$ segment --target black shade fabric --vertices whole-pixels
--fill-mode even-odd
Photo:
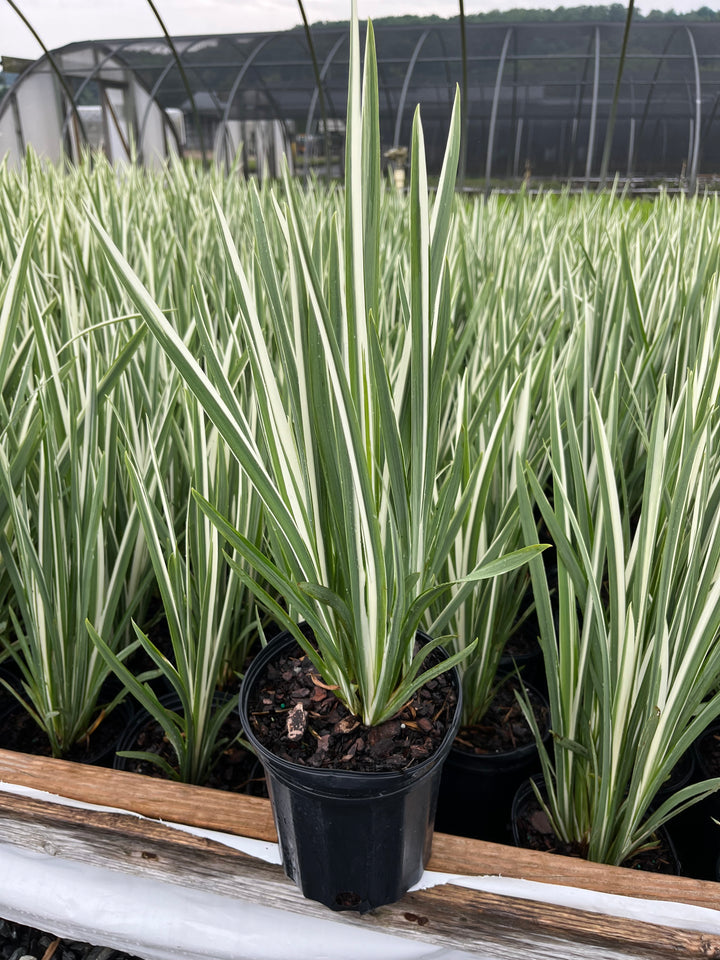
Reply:
[[[596,177],[599,171],[617,74],[623,23],[468,23],[468,176],[488,179],[524,176],[524,172],[551,177]],[[610,156],[610,174],[679,176],[685,172],[712,173],[720,166],[720,23],[642,21],[632,25]],[[176,40],[206,134],[212,137],[230,120],[279,119],[293,136],[318,131],[323,110],[341,131],[347,90],[348,36],[347,26],[311,28],[325,97],[318,98],[313,67],[303,29],[276,33],[185,37]],[[439,170],[455,84],[461,82],[460,32],[457,21],[376,26],[383,149],[409,144],[414,107],[420,102],[431,173]],[[63,53],[94,46],[96,64],[109,57],[128,66],[163,107],[184,110],[190,148],[198,145],[197,127],[184,83],[165,39],[109,40],[63,47]]]

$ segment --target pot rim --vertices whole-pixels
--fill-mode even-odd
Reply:
[[[535,774],[522,783],[518,788],[513,798],[511,809],[511,823],[514,845],[522,849],[533,849],[523,847],[519,840],[518,817],[521,805],[530,797],[535,795],[530,780],[534,781],[541,794],[545,791],[545,777],[541,774]],[[682,876],[682,865],[670,832],[667,825],[672,821],[668,821],[658,827],[655,833],[667,847],[673,859],[674,871],[667,876]],[[552,854],[561,856],[564,854]]]
[[[537,745],[534,737],[533,740],[525,744],[506,751],[482,754],[477,754],[453,743],[450,753],[451,758],[460,757],[469,761],[488,762],[507,760],[519,760],[532,755],[537,751]],[[547,711],[547,723],[542,737],[543,743],[548,743],[551,735],[550,712],[550,707],[548,699],[534,684],[524,683],[525,690],[531,692],[545,707]]]
[[[326,779],[330,774],[339,785],[343,783],[359,785],[362,781],[371,778],[378,788],[385,784],[389,789],[400,787],[410,781],[418,779],[445,759],[450,750],[460,723],[462,708],[462,686],[456,666],[447,671],[452,674],[457,697],[453,718],[442,740],[435,751],[428,757],[401,770],[387,771],[348,770],[329,767],[311,767],[279,757],[267,748],[255,735],[250,724],[248,707],[250,694],[264,667],[283,647],[298,643],[289,631],[282,631],[270,640],[253,659],[242,680],[239,697],[239,710],[244,735],[262,761],[267,761],[276,774],[289,773],[307,775],[308,779]],[[436,647],[437,652],[447,658],[449,654],[441,647]],[[421,631],[417,631],[419,637],[428,637]]]

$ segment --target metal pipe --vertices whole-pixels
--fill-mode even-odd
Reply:
[[[89,83],[93,81],[105,64],[114,57],[133,41],[127,40],[107,53],[100,62],[96,60],[95,66],[91,72],[84,78],[75,92],[73,98],[73,103],[77,105],[80,97]],[[62,139],[66,135],[70,117],[72,113],[72,108],[68,106],[62,128],[61,133]],[[124,70],[128,68],[123,64]]]
[[[459,18],[461,53],[461,127],[459,164],[457,182],[457,187],[462,191],[464,186],[467,163],[467,159],[469,120],[468,58],[467,51],[466,24],[464,0],[459,0]]]
[[[621,85],[634,9],[634,0],[628,0],[627,12],[621,47],[620,55],[610,111],[606,127],[605,139],[600,168],[600,185],[604,186],[607,178],[620,96]]]
[[[492,165],[492,157],[494,145],[495,130],[498,108],[500,91],[502,84],[502,77],[510,41],[513,31],[513,27],[510,27],[506,32],[500,56],[496,78],[489,126],[485,182],[486,191],[490,190],[490,184]]]
[[[421,35],[416,44],[412,54],[405,74],[397,109],[393,141],[393,146],[398,148],[402,120],[408,88],[417,59],[421,49],[430,33],[430,30],[425,30]]]
[[[248,69],[257,55],[273,38],[272,36],[267,36],[260,41],[252,50],[243,64],[234,81],[228,96],[221,120],[217,136],[219,141],[225,142],[225,138],[230,111],[237,91]]]
[[[519,175],[519,161],[524,121],[524,117],[519,117],[516,124],[516,133],[514,154],[513,167],[513,176],[516,180]]]
[[[583,58],[584,66],[581,80],[578,85],[575,109],[575,114],[573,120],[570,147],[569,149],[570,159],[568,171],[568,179],[572,179],[574,174],[575,158],[577,146],[577,139],[578,135],[585,88],[587,81],[587,77],[590,53],[593,43],[592,34],[586,53]]]
[[[668,57],[667,52],[679,28],[675,28],[667,39],[661,55],[658,62],[651,82],[637,135],[635,149],[632,166],[635,167],[637,155],[637,148],[643,132],[649,113],[650,105],[655,88],[657,84],[660,71],[665,61]]]
[[[141,122],[138,137],[138,149],[141,154],[142,152],[145,134],[150,112],[153,102],[157,102],[157,94],[165,79],[174,67],[176,67],[176,61],[171,57],[166,65],[163,69],[149,93],[150,99],[146,105]],[[200,45],[206,38],[199,38],[184,48],[183,53],[186,56],[194,47]],[[220,112],[220,106],[219,101],[212,92],[211,94],[215,102],[219,114]],[[171,123],[171,128],[177,139],[174,129]]]
[[[699,158],[702,102],[702,90],[698,54],[693,34],[689,26],[685,27],[690,44],[693,60],[695,80],[695,106],[694,129],[692,141],[692,153],[688,163],[689,173],[688,189],[690,193],[695,194],[697,187],[697,175]]]
[[[29,30],[42,49],[45,57],[49,64],[72,107],[78,127],[84,142],[88,144],[88,137],[81,117],[74,102],[73,95],[66,81],[64,74],[60,69],[51,51],[47,48],[42,39],[29,20],[13,0],[6,0],[10,6]],[[38,65],[34,64],[29,69],[28,73]]]
[[[336,54],[340,48],[348,39],[343,33],[334,44],[327,56],[320,71],[320,78],[323,82]],[[315,110],[318,100],[318,89],[316,85],[312,95],[308,111],[305,129],[307,134],[310,130],[314,117]]]
[[[325,59],[319,74],[319,84],[316,85],[311,98],[305,127],[306,137],[309,135],[314,118],[314,113],[320,94],[320,85],[323,84],[328,71],[336,54],[347,38],[343,33],[334,44]],[[328,144],[328,132],[326,128],[325,134],[326,154],[326,168],[329,176],[330,164]],[[307,178],[308,166],[308,150],[306,141],[304,160],[304,174]],[[325,123],[327,129],[327,116],[325,113]]]
[[[585,171],[585,179],[588,181],[591,175],[593,154],[594,153],[597,117],[599,86],[600,50],[600,27],[595,27],[595,60],[593,86],[593,96],[591,108],[590,128],[589,132]]]

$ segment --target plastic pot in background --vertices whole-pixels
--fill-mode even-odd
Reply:
[[[669,835],[682,865],[683,875],[701,879],[714,879],[714,865],[705,846],[698,844],[698,831],[699,819],[702,815],[702,803],[693,805],[667,822],[664,828]],[[656,795],[654,805],[659,806],[677,791],[704,778],[699,772],[693,749],[691,747],[682,757]],[[715,850],[720,855],[720,842]]]
[[[454,717],[439,748],[427,759],[405,770],[390,772],[369,772],[308,767],[279,758],[268,750],[253,733],[249,707],[255,687],[261,679],[267,664],[297,643],[289,633],[281,633],[260,652],[246,672],[240,695],[240,713],[245,735],[255,749],[265,769],[285,872],[300,888],[304,896],[336,910],[366,911],[398,900],[419,879],[430,856],[434,818],[442,764],[449,751],[460,720],[461,692],[457,671],[451,670],[457,697]]]
[[[720,826],[715,821],[720,821],[720,790],[695,804],[679,816],[679,825],[682,831],[679,841],[690,875],[699,879],[716,880],[720,860]],[[695,762],[695,772],[691,783],[720,776],[720,719],[711,724],[695,742],[692,749]]]
[[[539,640],[540,630],[535,610],[523,611],[523,618],[508,639],[498,665],[498,676],[505,676],[519,673],[524,684],[535,688],[545,696],[547,695],[547,683],[544,660]]]
[[[134,714],[130,701],[123,700],[108,715],[103,717],[86,740],[82,740],[72,746],[65,756],[65,760],[97,766],[111,766],[123,732],[132,721]],[[19,701],[15,701],[0,718],[0,748],[28,753],[40,756],[50,756],[51,750],[47,736]]]
[[[499,843],[512,844],[511,811],[513,800],[518,787],[541,769],[536,743],[532,741],[507,752],[478,754],[472,753],[456,744],[450,751],[442,772],[435,826],[437,831]],[[545,732],[549,735],[547,721],[549,710],[546,698],[533,687],[527,686],[532,702],[541,705],[545,712]]]
[[[228,741],[217,761],[210,772],[208,781],[204,785],[217,789],[257,796],[267,797],[267,792],[262,767],[258,759],[237,742],[236,738],[241,732],[237,711],[233,709],[222,728],[224,738]],[[176,757],[159,723],[143,708],[138,708],[119,742],[113,765],[117,769],[162,778],[166,776],[161,769],[150,761],[120,756],[120,752],[141,750],[161,755],[173,767],[176,763]],[[181,702],[176,692],[171,692],[159,698],[161,705],[176,712],[181,711]],[[226,702],[231,697],[222,693],[215,693],[214,703]]]
[[[67,758],[98,766],[112,767],[122,733],[132,721],[135,714],[134,707],[128,698],[119,703],[103,721],[100,727],[91,736],[84,754],[71,753]],[[100,738],[103,724],[106,728],[107,734],[105,738]]]
[[[519,673],[524,685],[532,687],[546,695],[547,689],[547,683],[544,670],[544,662],[539,642],[533,640],[526,649],[516,652],[507,652],[503,654],[498,667],[498,676],[505,676]]]
[[[22,679],[19,671],[12,661],[6,659],[0,666],[0,680],[4,681],[0,686],[0,725],[6,716],[20,704],[15,696],[4,684],[8,684],[13,690],[22,691]]]
[[[571,850],[563,849],[564,845],[551,830],[545,814],[538,803],[530,779],[519,787],[513,800],[512,809],[512,828],[514,845],[521,848],[532,849],[572,856],[577,854]],[[631,857],[629,862],[625,862],[621,866],[672,875],[681,875],[681,864],[671,837],[664,826],[656,832],[660,842],[659,852],[648,851],[636,857]],[[546,838],[550,845],[536,844],[531,841],[531,834],[540,835]],[[533,778],[544,797],[544,780],[540,775]],[[547,832],[543,831],[543,826],[547,826]]]

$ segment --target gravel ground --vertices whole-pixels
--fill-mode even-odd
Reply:
[[[5,920],[0,920],[0,960],[137,960],[139,959],[111,948],[95,946],[75,941],[61,939],[51,934]]]

